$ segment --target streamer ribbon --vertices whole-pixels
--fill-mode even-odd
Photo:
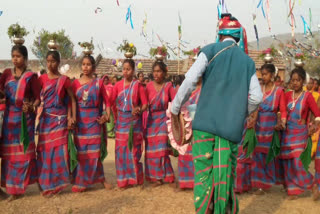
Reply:
[[[261,7],[261,8],[264,18],[266,18],[266,16],[263,5],[264,4],[263,0],[260,0],[258,4],[257,8]]]
[[[134,29],[134,27],[132,19],[131,4],[128,8],[126,16],[126,25],[129,19],[130,20],[131,28]]]
[[[310,28],[304,17],[301,15],[301,18],[303,22],[304,28],[304,35],[308,34],[307,33],[308,30],[312,36],[311,28],[310,30]]]
[[[256,23],[256,14],[253,14],[253,21],[255,34],[257,42],[257,48],[259,51],[259,37],[257,28]]]
[[[271,25],[270,10],[270,4],[269,0],[266,1],[267,9],[267,15],[266,13],[268,23],[269,31],[270,33],[271,31]]]
[[[179,40],[181,40],[182,36],[182,20],[180,14],[180,12],[178,12],[179,22],[178,30]]]
[[[145,12],[145,19],[143,21],[142,31],[141,33],[145,38],[147,35],[146,31],[147,19],[147,15]]]
[[[295,18],[293,12],[293,11],[295,4],[295,0],[294,0],[292,4],[292,0],[289,0],[289,7],[290,11],[288,17],[292,16],[291,17],[291,25],[292,37],[296,36],[295,35]]]
[[[228,13],[227,7],[224,0],[219,0],[219,4],[217,5],[218,15],[219,20],[221,19],[221,15],[224,13]]]

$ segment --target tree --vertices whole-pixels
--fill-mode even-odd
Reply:
[[[60,52],[62,60],[63,59],[68,59],[72,57],[74,45],[71,41],[68,35],[65,34],[65,30],[61,30],[57,32],[51,33],[46,30],[42,29],[38,34],[33,43],[32,50],[33,54],[42,62],[44,61],[47,53],[49,51],[47,45],[49,41],[53,39],[54,40],[59,44],[59,47],[58,51]]]

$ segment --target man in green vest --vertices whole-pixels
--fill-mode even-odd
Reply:
[[[198,102],[196,114],[193,123],[193,157],[195,172],[194,202],[197,213],[238,213],[239,209],[238,204],[233,188],[236,166],[237,148],[242,138],[245,120],[256,111],[263,97],[258,79],[257,80],[255,65],[251,58],[247,56],[247,43],[245,30],[241,25],[237,19],[230,14],[223,14],[219,22],[219,36],[217,43],[208,45],[201,50],[195,63],[187,73],[186,78],[180,88],[172,104],[171,110],[173,127],[179,127],[179,119],[178,115],[181,107],[188,99],[195,87],[198,79],[202,77],[203,83],[200,97]]]

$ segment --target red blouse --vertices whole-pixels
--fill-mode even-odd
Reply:
[[[305,92],[306,99],[306,103],[305,106],[302,107],[302,115],[301,119],[303,119],[307,121],[309,111],[311,111],[314,115],[316,117],[320,117],[320,111],[311,93],[309,92]],[[292,97],[293,95],[293,91],[290,91],[285,93],[286,101],[287,104],[293,101]]]
[[[41,87],[41,88],[45,88],[43,87],[49,82],[53,82],[57,81],[58,78],[50,79],[48,76],[48,74],[44,74],[40,76],[39,79]],[[64,97],[65,93],[66,90],[72,86],[71,83],[71,81],[68,77],[65,82],[63,88],[66,89],[61,92],[62,97]]]
[[[39,81],[37,75],[33,75],[35,76],[32,76],[26,87],[25,93],[25,97],[28,98],[33,98],[41,100],[40,99],[40,91],[41,89]],[[7,78],[15,78],[13,75],[12,69],[9,68],[4,70],[3,73],[0,78],[0,90],[4,90],[5,86],[5,81],[6,83]]]
[[[133,101],[133,103],[139,103],[139,100],[140,99],[142,105],[147,105],[148,103],[148,102],[145,89],[142,84],[138,83],[139,84],[138,89],[138,96],[135,97],[138,99],[138,100]],[[117,82],[113,88],[112,99],[112,103],[116,101],[116,97],[117,98],[119,93],[121,93],[124,89],[124,80],[120,80],[122,81]],[[130,84],[126,86],[125,87],[126,90],[130,85]]]
[[[108,96],[106,92],[105,86],[102,83],[102,87],[100,88],[99,95],[101,95],[103,99],[104,103],[107,107],[110,107],[110,104]],[[75,80],[72,84],[72,88],[75,95],[76,95],[77,89],[86,84],[88,84],[92,83],[90,82],[84,84],[81,84],[79,80]]]
[[[276,101],[275,106],[279,106],[279,109],[278,107],[280,114],[281,112],[281,119],[286,119],[287,117],[287,108],[286,97],[284,91],[280,88],[282,90],[279,90],[279,88],[274,89],[278,91],[276,91],[276,96],[280,97],[278,98],[280,99],[276,99]],[[264,98],[269,95],[274,91],[272,90],[269,91],[264,94]]]
[[[146,89],[147,95],[149,102],[158,94],[158,92],[155,88],[153,80],[152,82],[147,83]],[[174,88],[173,88],[171,84],[168,89],[164,92],[167,93],[169,97],[169,102],[172,102],[176,94],[176,92]]]

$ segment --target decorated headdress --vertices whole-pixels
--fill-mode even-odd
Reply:
[[[239,47],[247,54],[248,54],[248,50],[247,39],[246,31],[245,29],[240,23],[237,19],[230,14],[222,14],[221,17],[222,17],[219,21],[219,30],[218,35],[230,36],[235,38],[235,39],[239,40]],[[217,42],[219,42],[219,36],[217,39]]]

